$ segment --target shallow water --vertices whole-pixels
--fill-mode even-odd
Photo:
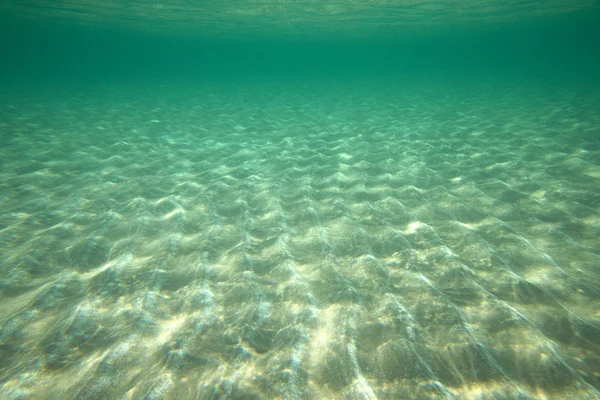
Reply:
[[[307,41],[267,40],[275,21],[257,40],[198,43],[199,38],[116,31],[113,25],[73,27],[71,14],[60,25],[60,14],[30,6],[27,13],[5,10],[6,19],[28,22],[7,28],[20,39],[3,42],[3,52],[13,61],[3,66],[0,120],[0,395],[6,398],[374,399],[594,399],[600,395],[600,88],[593,45],[583,39],[591,26],[551,28],[556,18],[526,29],[529,13],[524,13],[517,33],[499,22],[481,38],[465,29],[453,37],[432,35],[441,27],[420,27],[426,34],[397,41],[366,36],[358,41]],[[490,10],[486,22],[537,9],[524,3],[509,13]],[[223,30],[224,19],[211,18]],[[47,17],[31,19],[32,10]]]

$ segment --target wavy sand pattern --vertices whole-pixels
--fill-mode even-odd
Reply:
[[[0,194],[0,398],[100,398],[305,399],[565,398],[594,399],[600,394],[600,115],[600,98],[577,86],[542,91],[520,86],[418,87],[314,87],[207,87],[101,88],[85,93],[38,93],[16,90],[3,94]]]

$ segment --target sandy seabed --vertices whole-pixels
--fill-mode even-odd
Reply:
[[[600,93],[585,86],[545,87],[519,84],[423,85],[340,85],[323,83],[312,85],[152,85],[24,90],[14,87],[1,93],[0,131],[0,397],[7,399],[57,398],[342,399],[598,399],[600,392]]]

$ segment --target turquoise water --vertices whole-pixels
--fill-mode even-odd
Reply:
[[[595,399],[600,397],[600,164],[600,8],[596,1],[432,2],[418,1],[212,2],[12,2],[0,8],[0,399]]]

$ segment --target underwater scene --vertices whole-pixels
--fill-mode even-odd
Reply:
[[[600,2],[593,0],[502,1],[488,0],[305,0],[146,1],[42,0],[4,2],[0,7],[0,399],[600,399]]]

